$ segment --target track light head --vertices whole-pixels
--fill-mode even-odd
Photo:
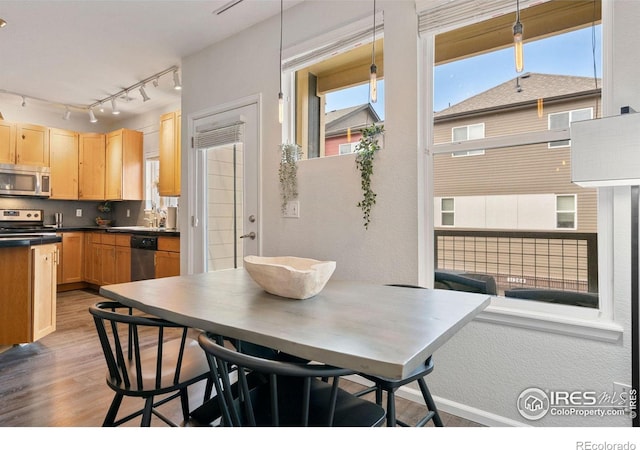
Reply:
[[[112,109],[112,113],[113,115],[117,115],[121,113],[120,112],[118,108],[117,109],[116,99],[114,98],[111,99]]]
[[[21,105],[22,107],[26,107],[26,99],[23,95],[22,97],[22,101]]]
[[[90,108],[88,112],[90,121],[91,123],[95,123],[98,121],[96,117],[92,108]]]
[[[68,107],[66,107],[65,112],[63,116],[64,121],[65,120],[69,120],[71,115],[71,112]]]
[[[153,81],[153,86],[157,88],[159,85],[159,77],[156,77]]]
[[[7,23],[4,19],[0,18],[0,28],[4,28],[7,24]]]
[[[176,90],[181,90],[182,88],[179,75],[177,71],[177,70],[173,72],[174,88]]]
[[[143,99],[143,103],[151,99],[150,98],[147,94],[145,90],[144,85],[142,85],[141,87],[140,85],[139,91]]]

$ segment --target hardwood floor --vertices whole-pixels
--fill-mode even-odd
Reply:
[[[0,427],[95,427],[101,425],[114,393],[107,386],[104,379],[106,367],[88,307],[102,297],[91,291],[77,290],[58,294],[57,319],[57,331],[33,344],[15,346],[0,354]],[[423,414],[424,407],[413,402],[397,398],[398,418],[410,423]],[[445,413],[441,414],[445,426],[464,427],[479,426],[475,423]],[[173,401],[159,409],[171,419],[180,424],[181,416],[179,401]],[[197,407],[202,401],[204,383],[200,382],[190,390],[191,408]],[[140,407],[140,400],[126,398],[121,408],[122,413],[134,411]],[[360,386],[345,380],[343,387],[353,391],[357,390]],[[166,426],[154,417],[152,426]],[[126,426],[138,426],[139,420],[135,419]],[[198,426],[194,422],[186,426]]]

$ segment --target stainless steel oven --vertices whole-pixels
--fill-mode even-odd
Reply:
[[[155,278],[155,253],[157,249],[157,236],[141,235],[132,235],[130,240],[131,254],[131,281],[136,281]]]
[[[17,196],[44,197],[50,197],[51,193],[50,176],[50,168],[24,165],[0,164],[0,195]]]

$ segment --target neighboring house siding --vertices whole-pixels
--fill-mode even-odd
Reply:
[[[484,155],[461,157],[452,157],[450,153],[434,155],[434,197],[462,197],[471,196],[492,198],[498,196],[577,194],[577,232],[596,232],[597,201],[596,190],[580,188],[570,182],[570,147],[548,148],[547,143],[522,147],[486,150]],[[436,144],[451,141],[451,130],[455,127],[481,123],[485,123],[485,138],[525,132],[546,130],[548,126],[548,114],[586,108],[596,108],[596,97],[591,98],[545,104],[542,117],[538,118],[537,108],[510,109],[484,114],[469,115],[463,118],[436,120],[434,128],[434,140]],[[527,202],[518,202],[520,209]],[[528,228],[521,223],[517,228]],[[486,228],[494,228],[488,222]],[[549,229],[543,227],[531,229]]]
[[[360,132],[355,133],[352,131],[350,140],[348,140],[347,136],[343,135],[325,138],[325,156],[332,156],[339,155],[339,146],[345,143],[352,142],[351,143],[359,141],[361,134]]]

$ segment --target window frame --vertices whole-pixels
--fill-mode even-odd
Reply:
[[[582,111],[589,111],[589,119],[593,119],[593,107],[586,108],[582,108],[574,110],[552,113],[548,114],[547,118],[548,124],[548,129],[551,130],[555,128],[551,128],[551,117],[563,114],[569,114],[568,122],[569,126],[574,121],[572,117],[575,112]],[[570,147],[571,143],[569,139],[565,141],[551,142],[547,143],[549,149],[563,148]],[[579,120],[585,120],[584,118]]]
[[[624,329],[614,318],[614,302],[611,278],[613,273],[613,250],[611,230],[604,225],[613,222],[613,192],[611,188],[599,188],[598,196],[599,288],[599,308],[584,308],[540,302],[522,301],[493,295],[491,304],[474,320],[613,343],[618,342],[622,337]],[[434,90],[434,79],[436,35],[489,19],[497,12],[492,11],[470,18],[464,15],[455,16],[454,10],[446,26],[435,26],[430,29],[421,29],[419,39],[419,92],[420,148],[424,149],[425,201],[424,239],[426,252],[423,276],[428,287],[433,287],[434,265],[434,221],[432,216],[434,199],[433,176],[433,156],[438,153],[507,147],[566,140],[570,138],[570,128],[557,129],[540,132],[528,132],[510,136],[502,136],[455,144],[451,143],[433,144],[434,113],[430,98]],[[606,19],[612,17],[612,5],[602,4],[602,53],[612,50],[611,25]],[[603,74],[611,73],[611,61],[603,57],[602,66]],[[501,12],[513,12],[513,6],[505,0],[499,8]],[[602,95],[604,99],[607,80],[603,76],[604,82]],[[423,11],[426,18],[430,11]]]
[[[455,227],[455,197],[444,197],[440,199],[440,203],[441,225],[443,227]],[[445,214],[452,216],[452,224],[445,224],[445,219],[444,221]],[[452,203],[452,208],[444,210],[444,204],[446,200],[450,200]]]
[[[578,207],[577,202],[577,194],[556,194],[556,212],[555,210],[556,218],[556,230],[575,230],[578,228],[577,224],[577,220],[578,216],[577,211]],[[559,214],[566,214],[569,213],[573,214],[573,227],[563,227],[559,226]],[[561,197],[571,197],[573,200],[573,210],[562,210],[558,208],[558,202]]]

